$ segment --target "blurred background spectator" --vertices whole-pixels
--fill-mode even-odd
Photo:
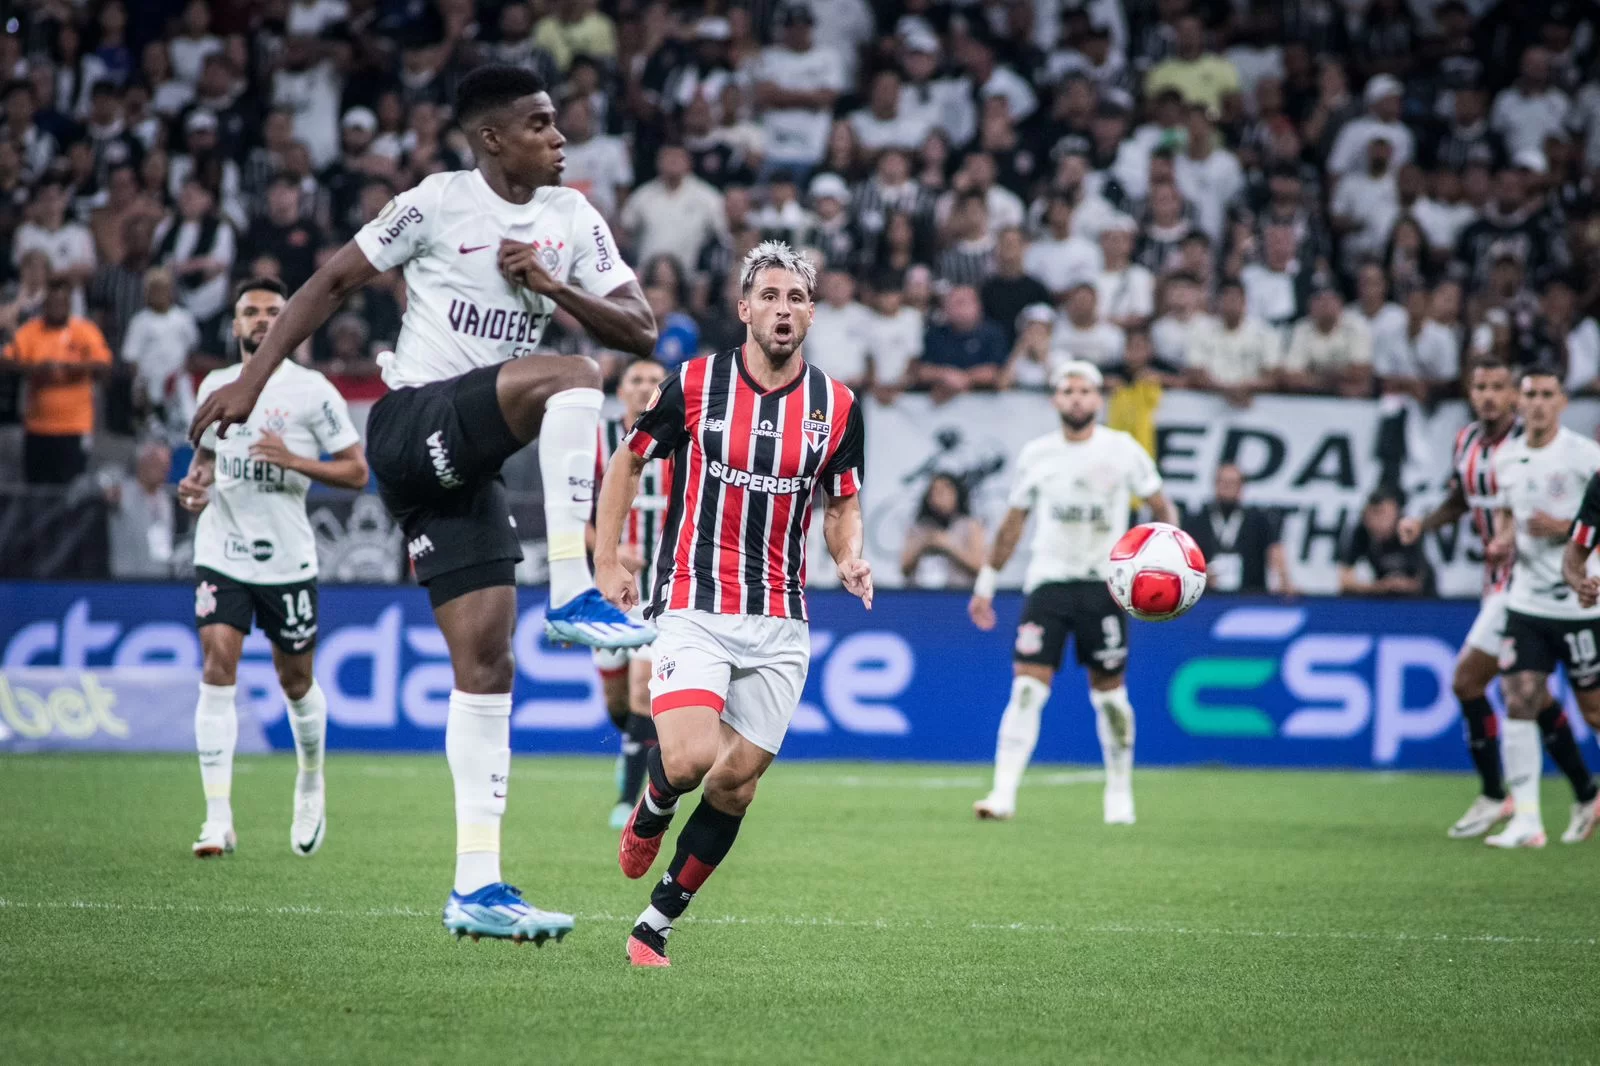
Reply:
[[[1244,478],[1238,466],[1225,462],[1216,469],[1213,499],[1198,510],[1184,515],[1182,526],[1195,539],[1207,561],[1207,586],[1210,590],[1230,593],[1265,594],[1270,590],[1282,596],[1294,596],[1295,588],[1287,554],[1281,541],[1281,521],[1270,511],[1243,503]]]
[[[1433,570],[1424,555],[1420,542],[1404,545],[1397,532],[1404,499],[1396,489],[1380,488],[1369,497],[1361,514],[1360,524],[1351,531],[1340,548],[1338,577],[1340,592],[1347,595],[1418,597],[1433,595]]]
[[[970,589],[984,562],[987,540],[982,523],[970,513],[969,491],[960,479],[948,473],[938,473],[931,478],[920,503],[915,520],[908,534],[901,559],[901,570],[908,585],[923,588]]]

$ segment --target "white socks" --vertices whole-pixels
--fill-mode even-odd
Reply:
[[[1035,678],[1018,676],[1013,679],[1010,699],[1002,716],[997,739],[994,781],[992,796],[996,802],[1007,808],[1014,808],[1018,788],[1037,741],[1042,709],[1049,697],[1050,687]]]
[[[551,607],[563,605],[593,585],[586,554],[585,527],[591,515],[597,489],[595,469],[599,419],[604,394],[599,389],[581,388],[560,391],[547,402],[537,445],[546,520]]]
[[[1543,749],[1537,721],[1507,718],[1503,725],[1501,744],[1506,780],[1515,804],[1515,817],[1541,819],[1540,788],[1543,765]]]
[[[1090,690],[1090,701],[1096,713],[1096,725],[1106,773],[1107,790],[1125,790],[1131,788],[1131,775],[1135,732],[1134,713],[1124,685],[1107,691]]]
[[[297,764],[301,783],[310,788],[320,783],[323,766],[327,720],[327,707],[325,695],[314,679],[309,689],[301,700],[288,700],[288,717],[296,745]]]
[[[510,693],[480,695],[451,690],[446,733],[447,758],[454,782],[457,825],[457,861],[454,890],[464,896],[500,880],[500,825],[505,811],[510,761],[509,733],[512,698]]]
[[[238,723],[235,708],[236,685],[216,686],[202,683],[195,713],[195,738],[207,808],[206,821],[232,825],[231,796],[232,767],[238,731]]]

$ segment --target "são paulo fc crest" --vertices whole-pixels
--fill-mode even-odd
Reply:
[[[657,680],[665,681],[669,679],[675,671],[675,661],[670,658],[661,658],[656,664],[655,676]]]
[[[197,585],[195,599],[195,613],[197,618],[205,618],[214,613],[217,607],[216,597],[217,585],[203,581]]]
[[[561,252],[564,248],[564,242],[553,241],[548,238],[542,241],[536,240],[533,244],[535,252],[544,268],[552,274],[556,273],[561,261]]]
[[[802,422],[803,435],[811,448],[820,451],[825,445],[831,433],[831,424],[825,419],[823,411],[818,408],[811,412],[810,416]]]
[[[1018,626],[1015,644],[1015,650],[1019,655],[1028,656],[1038,655],[1042,651],[1044,631],[1041,625],[1031,622],[1024,622]]]

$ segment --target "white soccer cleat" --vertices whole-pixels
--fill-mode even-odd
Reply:
[[[1568,826],[1561,836],[1561,842],[1567,844],[1581,843],[1589,838],[1595,830],[1597,818],[1600,814],[1600,796],[1586,803],[1573,803],[1571,811],[1571,816]]]
[[[1002,802],[992,794],[974,803],[973,808],[976,817],[981,821],[1005,821],[1013,818],[1015,811],[1014,804]]]
[[[1108,787],[1104,792],[1103,803],[1104,822],[1108,825],[1131,825],[1136,823],[1134,802],[1131,787],[1115,788]]]
[[[1480,794],[1471,804],[1465,814],[1448,829],[1447,834],[1451,839],[1470,839],[1484,835],[1496,824],[1513,816],[1515,809],[1513,800],[1509,797],[1497,800]]]
[[[1541,848],[1545,846],[1547,838],[1541,821],[1536,816],[1519,814],[1514,816],[1501,832],[1485,838],[1485,843],[1492,847],[1508,849],[1517,848]]]
[[[291,849],[297,856],[308,857],[316,853],[323,841],[325,834],[325,786],[320,777],[314,786],[307,787],[304,783],[304,775],[299,775],[296,782],[294,814],[291,829]]]
[[[231,824],[209,821],[202,824],[199,837],[191,847],[195,857],[205,859],[233,853],[237,845],[237,837]]]

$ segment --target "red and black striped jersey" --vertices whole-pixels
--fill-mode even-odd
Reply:
[[[654,586],[653,581],[671,489],[672,473],[670,458],[648,461],[641,473],[637,494],[624,522],[620,545],[638,553],[645,564],[639,573],[641,599],[647,598]],[[600,424],[594,495],[597,502],[606,464],[625,440],[628,433],[620,416],[603,420]]]
[[[790,384],[765,392],[750,377],[740,348],[689,361],[666,380],[627,438],[629,449],[644,459],[671,457],[674,477],[647,617],[671,610],[694,609],[713,613],[805,618],[805,547],[816,487],[837,498],[857,494],[862,482],[864,431],[861,410],[852,390],[807,364]]]
[[[1583,547],[1593,549],[1600,541],[1600,473],[1596,473],[1588,481],[1576,516],[1570,532],[1570,539]]]
[[[1509,430],[1498,437],[1491,438],[1480,421],[1474,419],[1457,434],[1452,461],[1452,484],[1459,487],[1468,506],[1472,525],[1484,546],[1493,539],[1493,518],[1498,490],[1493,461],[1496,451],[1507,441],[1520,438],[1525,430],[1519,418],[1514,421]],[[1485,591],[1499,591],[1507,588],[1512,568],[1509,563],[1496,567],[1485,562]]]

